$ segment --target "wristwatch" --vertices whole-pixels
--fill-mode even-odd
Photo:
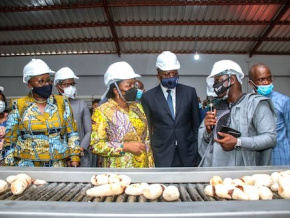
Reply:
[[[241,139],[237,138],[237,143],[234,147],[234,149],[239,150],[240,150],[241,146]]]

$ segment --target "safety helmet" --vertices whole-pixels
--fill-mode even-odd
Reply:
[[[104,76],[104,82],[107,87],[108,87],[113,83],[120,80],[131,79],[139,77],[141,77],[140,75],[135,73],[132,67],[126,62],[125,62],[121,61],[123,62],[117,62],[110,65],[106,72]]]
[[[23,81],[24,83],[28,83],[28,82],[32,77],[48,73],[50,74],[54,74],[55,72],[51,70],[47,64],[43,61],[40,59],[33,59],[27,64],[26,64],[23,70]]]
[[[0,91],[3,92],[4,91],[4,87],[0,86]]]
[[[163,51],[157,58],[156,63],[156,67],[162,70],[163,71],[176,70],[180,69],[180,64],[175,54],[169,51]]]
[[[77,77],[73,71],[68,67],[64,67],[60,69],[55,73],[54,80],[54,85],[58,84],[61,81],[67,79],[79,79],[79,77]]]
[[[139,77],[141,77],[140,75],[135,73],[132,67],[126,62],[120,61],[122,62],[117,62],[110,65],[106,72],[104,76],[104,82],[107,88],[101,99],[104,99],[106,96],[110,88],[110,85],[118,81],[127,79],[131,79]]]
[[[236,62],[229,60],[220,60],[214,64],[210,75],[208,76],[206,80],[207,84],[207,95],[210,96],[216,96],[216,95],[213,90],[214,78],[215,76],[220,75],[225,75],[223,74],[232,75],[236,75],[237,78],[240,83],[241,84],[242,84],[242,80],[244,77],[244,73],[243,73],[241,68]]]

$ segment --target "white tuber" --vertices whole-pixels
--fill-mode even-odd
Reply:
[[[95,187],[87,190],[86,193],[88,196],[99,197],[115,195],[118,195],[123,193],[126,187],[126,186],[122,185],[124,184],[119,183],[115,183],[111,184],[106,184],[98,186]]]
[[[263,186],[259,187],[259,195],[261,200],[271,200],[273,198],[273,194],[271,190],[267,187],[266,186]]]
[[[175,186],[169,186],[165,188],[163,192],[163,198],[167,201],[175,201],[179,199],[180,195],[178,188]]]
[[[162,195],[164,188],[164,187],[159,184],[152,184],[150,185],[144,189],[143,194],[145,198],[152,200],[156,199]]]
[[[0,193],[1,193],[7,190],[8,188],[8,183],[5,181],[0,179]]]

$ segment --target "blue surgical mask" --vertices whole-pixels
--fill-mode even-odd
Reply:
[[[136,101],[140,101],[142,97],[143,93],[143,90],[139,89],[137,89],[136,100]]]
[[[261,94],[259,95],[265,95],[263,96],[269,95],[272,91],[274,87],[272,83],[268,85],[257,85],[257,93]]]
[[[254,90],[261,95],[267,96],[268,95],[271,93],[274,87],[272,83],[268,85],[256,85],[251,79],[250,81],[254,86]]]
[[[175,88],[177,85],[179,78],[179,76],[175,77],[167,78],[162,78],[161,83],[164,87],[171,89]]]

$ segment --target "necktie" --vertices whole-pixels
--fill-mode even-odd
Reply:
[[[173,103],[171,94],[171,90],[170,89],[166,91],[168,92],[167,101],[168,105],[173,119],[174,119],[174,114]]]

